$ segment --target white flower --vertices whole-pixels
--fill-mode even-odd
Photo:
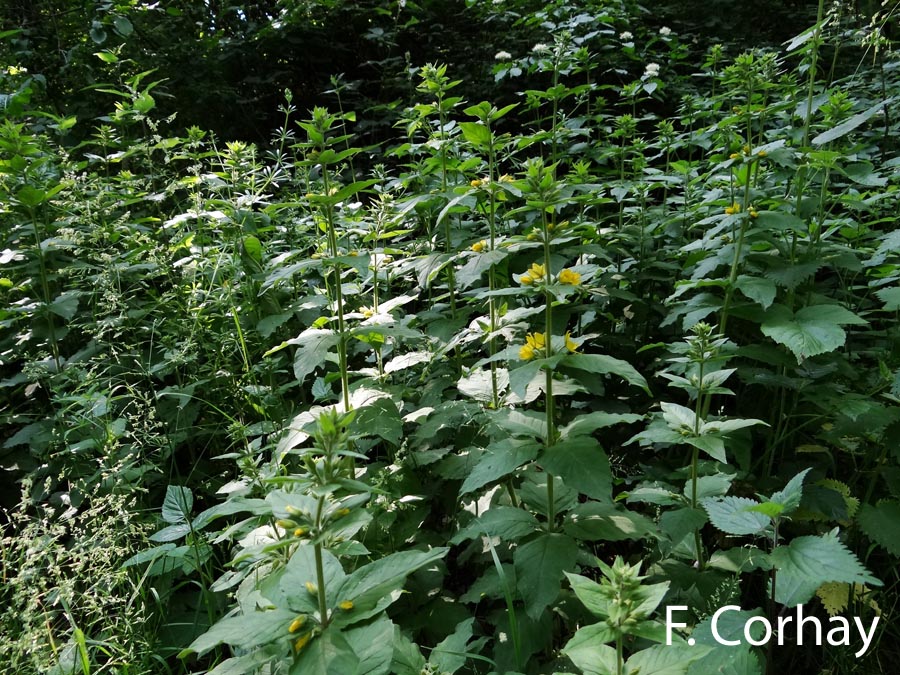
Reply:
[[[506,61],[511,60],[512,56],[509,52],[505,51],[500,51],[495,54],[494,58],[498,61]]]
[[[541,43],[537,43],[532,47],[532,52],[537,53],[544,53],[550,51],[550,49],[547,44]]]
[[[628,31],[624,31],[619,35],[619,39],[624,42],[627,42],[632,40],[633,39],[633,35],[632,33]]]
[[[500,632],[498,635],[499,642],[502,643],[506,643],[508,639],[508,635],[504,632]]]
[[[406,7],[407,1],[408,0],[398,0],[398,7],[399,9],[403,9]]]
[[[672,32],[670,28],[666,26],[664,26],[659,29],[659,34],[665,37],[665,36],[669,36]]]
[[[648,63],[645,68],[645,71],[644,75],[650,77],[657,77],[659,74],[660,66],[656,63]]]

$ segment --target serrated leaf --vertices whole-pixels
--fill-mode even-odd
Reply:
[[[514,559],[517,581],[517,588],[525,604],[526,612],[535,621],[547,606],[555,600],[560,590],[560,584],[565,571],[574,565],[578,554],[578,547],[573,539],[565,535],[552,533],[541,535],[515,549]]]
[[[360,664],[359,659],[342,633],[335,628],[326,630],[303,649],[289,671],[289,675],[346,675],[355,673]]]
[[[736,279],[735,286],[743,295],[759,304],[765,309],[773,304],[776,294],[776,286],[774,281],[767,278],[753,277],[746,275],[741,275]]]
[[[800,504],[803,493],[803,481],[812,468],[807,468],[793,477],[784,488],[784,489],[775,493],[771,496],[770,501],[778,504],[783,507],[782,515],[787,515],[795,510]]]
[[[767,316],[761,327],[762,333],[790,349],[799,363],[807,358],[832,351],[842,346],[846,339],[846,333],[840,326],[850,324],[859,325],[868,323],[840,305],[820,305],[805,307],[793,314],[783,305],[775,305],[769,309]]]
[[[816,592],[822,603],[830,617],[841,613],[847,608],[849,601],[850,584],[842,582],[828,582],[821,585]]]
[[[757,534],[766,528],[770,522],[770,518],[760,513],[748,510],[759,505],[758,501],[742,497],[730,496],[719,499],[705,499],[702,503],[708,514],[711,522],[716,528],[729,534],[738,535],[746,535]]]
[[[863,567],[855,555],[832,532],[821,536],[804,536],[796,538],[789,545],[777,546],[770,556],[778,571],[775,600],[790,607],[808,601],[823,582],[838,581],[849,583],[864,583],[881,587],[881,582]]]
[[[386,675],[390,674],[394,651],[393,646],[394,623],[383,613],[378,619],[344,630],[343,634],[358,659],[359,663],[354,675]]]
[[[456,279],[461,289],[467,288],[479,280],[483,274],[493,266],[501,261],[509,255],[509,251],[502,249],[494,249],[496,250],[482,252],[470,257],[466,264],[456,271]]]
[[[883,310],[888,311],[895,311],[900,310],[900,287],[895,287],[891,288],[887,288],[876,291],[876,294],[884,304]]]
[[[859,511],[857,518],[860,527],[868,538],[895,556],[900,556],[900,502],[894,501],[884,501],[875,505],[865,504]]]

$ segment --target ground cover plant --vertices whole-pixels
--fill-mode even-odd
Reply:
[[[449,30],[448,9],[409,3],[286,2],[204,10],[172,3],[98,3],[82,29],[53,2],[37,3],[25,24],[0,33],[6,65],[0,75],[0,373],[3,481],[0,611],[0,665],[14,673],[480,674],[881,673],[900,657],[897,615],[900,526],[900,245],[898,183],[896,5],[804,5],[804,23],[769,46],[749,45],[686,21],[691,3],[670,3],[665,20],[632,2],[460,3],[456,8],[486,38],[471,45]],[[247,44],[290,45],[301,29],[327,44],[349,14],[366,26],[367,83],[319,67],[310,79],[328,90],[281,88],[265,119],[278,119],[265,140],[220,136],[221,125],[148,62],[151,46],[170,28],[200,31],[200,44],[226,64]],[[65,70],[42,73],[40,18],[58,20],[60,39],[78,34]],[[417,24],[427,23],[444,54],[406,48]],[[266,72],[252,100],[266,101],[283,74]],[[798,637],[799,616],[824,627]]]

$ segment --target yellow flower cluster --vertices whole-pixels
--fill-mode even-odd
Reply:
[[[526,335],[526,343],[520,348],[519,353],[520,358],[524,360],[530,360],[546,349],[545,335],[542,333],[530,333]]]
[[[754,206],[751,205],[748,209],[748,213],[751,218],[757,218],[759,214],[758,213]]]
[[[558,276],[558,281],[562,284],[576,286],[581,282],[581,275],[573,270],[566,268],[561,271]]]
[[[542,333],[530,333],[526,335],[526,343],[520,347],[519,355],[522,360],[530,360],[541,355],[547,351],[547,343],[546,334]],[[566,331],[564,338],[565,348],[572,353],[576,353],[578,345],[571,337],[570,332]]]
[[[736,201],[730,206],[724,209],[725,214],[729,215],[733,215],[741,211],[741,207]]]
[[[545,275],[545,269],[543,265],[537,263],[533,263],[527,272],[520,277],[519,283],[525,285],[531,285],[535,282],[543,279]]]
[[[488,244],[487,240],[482,240],[472,244],[471,249],[473,251],[479,253],[485,250]]]

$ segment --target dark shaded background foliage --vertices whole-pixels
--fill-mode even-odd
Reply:
[[[132,73],[153,70],[153,80],[163,80],[157,91],[159,114],[178,113],[172,131],[196,125],[229,139],[265,142],[279,121],[277,109],[286,88],[294,92],[297,109],[306,110],[323,101],[323,93],[332,89],[330,77],[341,74],[349,86],[344,96],[347,108],[361,112],[368,123],[359,130],[373,142],[387,137],[383,130],[365,128],[388,124],[393,118],[390,111],[413,90],[411,66],[429,62],[442,62],[463,79],[463,93],[472,100],[500,100],[515,93],[514,83],[495,83],[489,73],[496,50],[530,46],[540,27],[513,20],[549,7],[543,2],[515,3],[516,13],[499,14],[460,0],[411,0],[402,7],[396,2],[370,0],[358,2],[293,0],[235,3],[217,1],[117,2],[90,0],[7,0],[0,8],[0,31],[22,30],[3,45],[10,60],[45,78],[45,105],[59,112],[89,119],[107,114],[110,96],[91,89],[116,75],[92,54],[102,49],[116,51]],[[712,41],[730,43],[736,52],[744,48],[779,44],[814,22],[816,3],[802,0],[743,3],[685,0],[641,5],[629,0],[630,11],[653,27],[670,25],[699,56]]]

